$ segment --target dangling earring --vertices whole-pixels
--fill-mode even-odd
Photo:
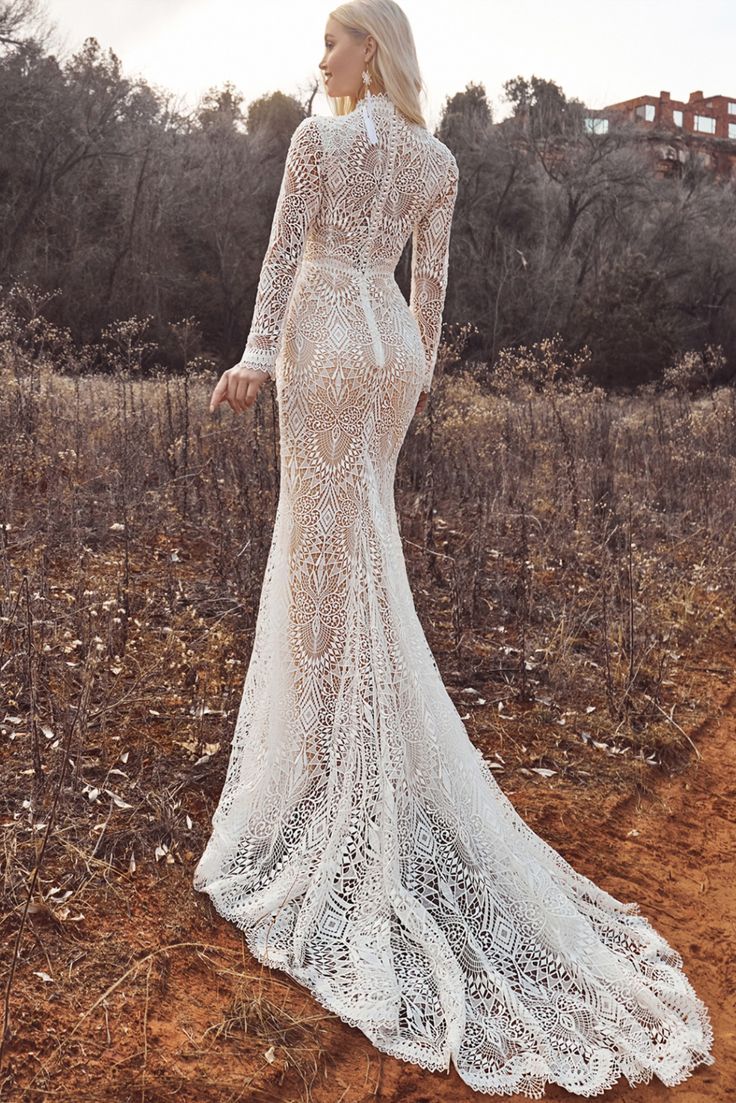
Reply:
[[[363,100],[363,113],[365,126],[369,142],[373,144],[377,144],[377,138],[370,101],[371,97],[370,87],[371,75],[368,69],[364,69],[362,75],[362,79],[365,86],[365,96]]]

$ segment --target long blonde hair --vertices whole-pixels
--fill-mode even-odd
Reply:
[[[341,23],[349,33],[359,40],[369,33],[375,38],[377,45],[373,57],[366,66],[371,76],[370,93],[385,92],[407,119],[426,128],[427,124],[420,103],[420,95],[424,89],[417,58],[414,39],[410,24],[403,10],[395,0],[350,0],[332,10],[329,15]],[[330,97],[329,92],[325,92],[337,115],[349,114],[366,94],[364,86],[357,96]]]

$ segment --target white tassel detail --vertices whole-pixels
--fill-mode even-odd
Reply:
[[[371,95],[369,88],[366,85],[366,93],[363,102],[363,110],[365,126],[369,142],[373,144],[377,144],[377,138],[372,111],[370,103]]]

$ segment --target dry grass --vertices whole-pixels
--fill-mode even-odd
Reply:
[[[169,1066],[150,1045],[151,1029],[166,1030],[169,985],[187,984],[187,959],[208,945],[209,919],[188,884],[219,792],[247,662],[278,489],[276,405],[270,389],[246,418],[206,413],[212,377],[141,378],[122,360],[111,376],[59,374],[28,360],[20,345],[5,341],[0,378],[0,639],[4,708],[0,718],[3,836],[2,956],[6,965],[3,1085],[19,1100],[53,1097],[62,1059],[76,1075],[75,1099],[101,1099],[96,1075],[106,1076],[110,1099],[162,1099],[174,1094],[178,1075],[198,1100],[238,1098],[239,1089],[197,1080],[198,1059],[215,1040],[235,1062],[249,1054],[252,1098],[307,1099],[316,1076],[326,1074],[326,1048],[312,1019],[284,1000],[278,979],[254,989],[242,941],[230,931],[215,949],[229,964],[212,968],[195,1021],[182,1024]],[[573,370],[550,371],[560,351],[548,346],[507,359],[490,390],[479,367],[438,380],[427,414],[411,428],[400,459],[396,497],[418,612],[470,735],[491,759],[503,789],[541,784],[602,785],[629,793],[646,787],[652,766],[679,771],[697,750],[688,735],[709,711],[708,697],[693,696],[691,682],[720,638],[733,640],[736,585],[736,400],[730,388],[692,396],[684,386],[623,397],[584,388]],[[135,1000],[137,1026],[125,1035],[125,997]]]

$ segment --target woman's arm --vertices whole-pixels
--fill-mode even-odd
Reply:
[[[446,176],[430,206],[414,226],[412,240],[411,286],[409,306],[417,321],[425,353],[425,380],[422,390],[429,393],[435,366],[440,337],[448,274],[450,233],[458,186],[459,172],[456,160],[451,153]]]
[[[275,378],[275,364],[278,354],[283,323],[309,227],[318,212],[320,197],[320,166],[322,158],[322,146],[317,116],[310,116],[300,122],[293,133],[287,153],[284,172],[273,219],[269,241],[262,265],[256,297],[252,322],[245,349],[238,365],[262,371]]]

